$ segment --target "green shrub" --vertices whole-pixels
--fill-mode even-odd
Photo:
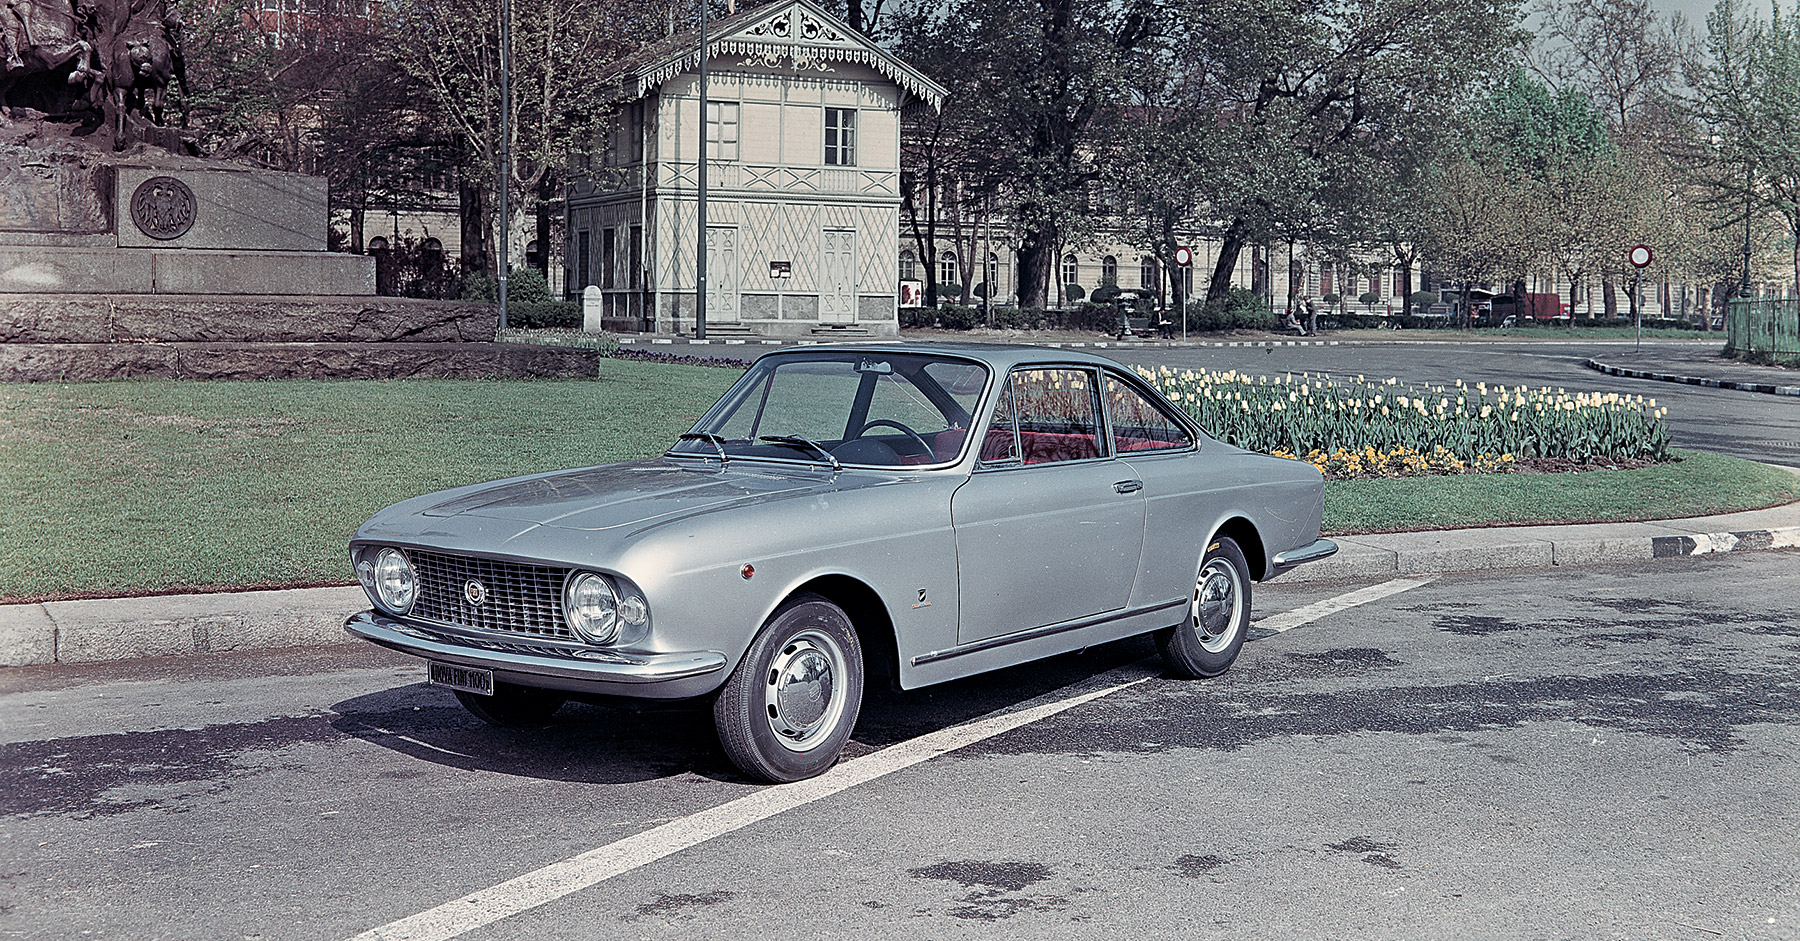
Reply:
[[[467,301],[493,303],[498,302],[498,283],[496,278],[484,272],[466,274],[462,280],[459,299]]]
[[[1189,305],[1187,312],[1188,330],[1193,331],[1219,331],[1235,329],[1265,329],[1275,326],[1275,316],[1263,295],[1246,288],[1232,286],[1224,297]]]
[[[552,301],[547,280],[544,274],[534,267],[528,266],[511,270],[508,281],[508,294],[509,310],[515,304],[534,304]]]
[[[937,307],[937,320],[940,327],[949,330],[969,330],[984,323],[982,310],[976,307],[950,304]]]
[[[1366,292],[1358,296],[1358,301],[1363,304],[1367,308],[1372,309],[1374,304],[1380,299],[1380,295],[1375,292]]]
[[[512,299],[509,280],[508,327],[524,329],[581,329],[584,324],[582,304],[578,302],[552,301],[516,301]]]

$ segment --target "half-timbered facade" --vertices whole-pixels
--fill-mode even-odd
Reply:
[[[616,75],[626,102],[594,166],[566,192],[568,294],[578,299],[589,284],[599,289],[603,327],[610,330],[685,333],[694,330],[699,236],[699,161],[704,150],[707,170],[705,311],[708,328],[780,336],[825,331],[890,336],[897,332],[900,117],[907,106],[940,107],[945,89],[854,32],[809,0],[786,0],[717,21],[708,32],[706,108],[701,109],[698,32],[672,37],[633,56]]]

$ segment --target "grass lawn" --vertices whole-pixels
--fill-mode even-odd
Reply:
[[[658,454],[738,376],[736,370],[607,360],[597,381],[345,381],[187,382],[163,380],[0,386],[0,602],[236,586],[282,586],[348,583],[345,542],[358,523],[382,506],[419,493],[523,473]],[[1329,484],[1326,526],[1334,533],[1568,520],[1662,518],[1758,507],[1800,499],[1800,477],[1746,462],[1691,453],[1679,464],[1630,471],[1342,482]]]

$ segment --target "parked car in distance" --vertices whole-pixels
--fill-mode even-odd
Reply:
[[[350,563],[374,607],[347,620],[351,634],[426,659],[428,682],[450,689],[475,716],[498,726],[541,726],[566,700],[623,697],[708,701],[724,753],[749,777],[793,781],[829,769],[850,737],[870,678],[910,690],[1141,634],[1152,634],[1174,675],[1198,678],[1223,673],[1237,658],[1250,622],[1252,583],[1336,551],[1319,533],[1323,481],[1312,465],[1242,450],[1214,440],[1137,375],[1101,357],[1041,348],[898,344],[805,347],[766,354],[660,458],[528,475],[415,497],[377,512],[349,540]]]

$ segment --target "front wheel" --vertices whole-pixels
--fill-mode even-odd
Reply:
[[[1238,656],[1247,633],[1251,608],[1251,583],[1244,554],[1233,539],[1221,536],[1209,547],[1202,560],[1186,618],[1181,625],[1156,633],[1157,647],[1173,673],[1186,678],[1201,678],[1219,675],[1229,668]]]
[[[841,608],[821,596],[807,594],[796,597],[776,612],[758,635],[714,702],[715,727],[724,750],[734,765],[749,776],[772,783],[795,781],[820,774],[837,762],[858,718],[864,685],[862,652],[851,622]]]

